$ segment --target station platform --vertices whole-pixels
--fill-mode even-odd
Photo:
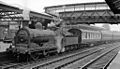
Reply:
[[[0,52],[2,52],[6,51],[6,48],[9,48],[10,44],[11,43],[6,43],[0,42]]]
[[[113,61],[112,61],[107,69],[120,69],[120,50],[117,55]]]

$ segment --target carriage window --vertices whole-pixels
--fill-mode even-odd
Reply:
[[[97,33],[97,37],[98,39],[98,35]]]
[[[89,37],[87,36],[88,34],[86,31],[86,39]]]
[[[91,39],[91,33],[89,33],[89,39]]]
[[[95,40],[97,38],[97,34],[95,32]]]
[[[98,34],[96,32],[96,38],[98,38]]]
[[[99,34],[97,34],[97,38],[99,38]]]
[[[83,32],[82,35],[82,39],[86,39],[86,33]]]
[[[99,34],[97,34],[97,38],[99,38]]]
[[[91,40],[92,38],[92,32],[91,34]]]
[[[101,38],[101,34],[99,34],[99,38]]]
[[[85,34],[85,38],[87,39],[87,31]]]
[[[97,32],[96,34],[95,32],[96,36],[95,38],[97,39]]]
[[[95,37],[95,33],[93,33],[93,40]]]
[[[87,35],[86,36],[88,40],[89,37],[89,33],[87,31]]]
[[[92,39],[94,39],[94,34],[92,32]]]
[[[98,38],[100,38],[99,34],[98,33]]]
[[[100,33],[100,39],[102,37]]]
[[[94,40],[94,34],[93,32],[92,37]]]
[[[97,34],[95,32],[95,40],[97,38]]]
[[[92,32],[91,34],[91,40],[92,38]]]
[[[91,39],[93,39],[93,34],[91,32]]]
[[[89,31],[87,34],[87,39],[89,39]]]

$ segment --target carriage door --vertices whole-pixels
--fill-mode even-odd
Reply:
[[[81,43],[81,33],[82,35],[81,30],[77,29],[71,29],[67,32],[73,33],[73,36],[78,37],[78,43]]]

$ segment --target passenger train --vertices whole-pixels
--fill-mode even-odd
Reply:
[[[23,55],[28,55],[27,59],[29,57],[34,58],[34,60],[37,59],[36,56],[40,56],[40,54],[44,55],[48,55],[47,54],[55,52],[60,53],[70,50],[77,49],[81,47],[82,46],[92,46],[96,44],[103,43],[105,43],[115,41],[120,41],[120,32],[115,32],[103,30],[96,30],[97,28],[94,30],[88,29],[84,29],[79,26],[80,25],[68,26],[66,24],[66,26],[58,28],[58,29],[53,31],[53,30],[48,29],[44,30],[38,28],[34,29],[33,29],[26,27],[22,28],[18,30],[14,39],[13,45],[9,46],[11,47],[7,49],[7,53],[8,51],[11,55],[11,53],[20,57],[22,56],[26,57]]]

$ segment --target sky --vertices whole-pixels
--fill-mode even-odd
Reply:
[[[42,13],[44,12],[44,7],[58,5],[68,4],[79,3],[84,3],[97,2],[105,2],[105,0],[0,0],[1,1],[11,5],[22,7],[26,7],[33,11],[39,12]],[[120,25],[110,25],[111,30],[116,31],[120,31]],[[101,27],[102,25],[103,24],[98,24],[95,26],[97,26]]]

